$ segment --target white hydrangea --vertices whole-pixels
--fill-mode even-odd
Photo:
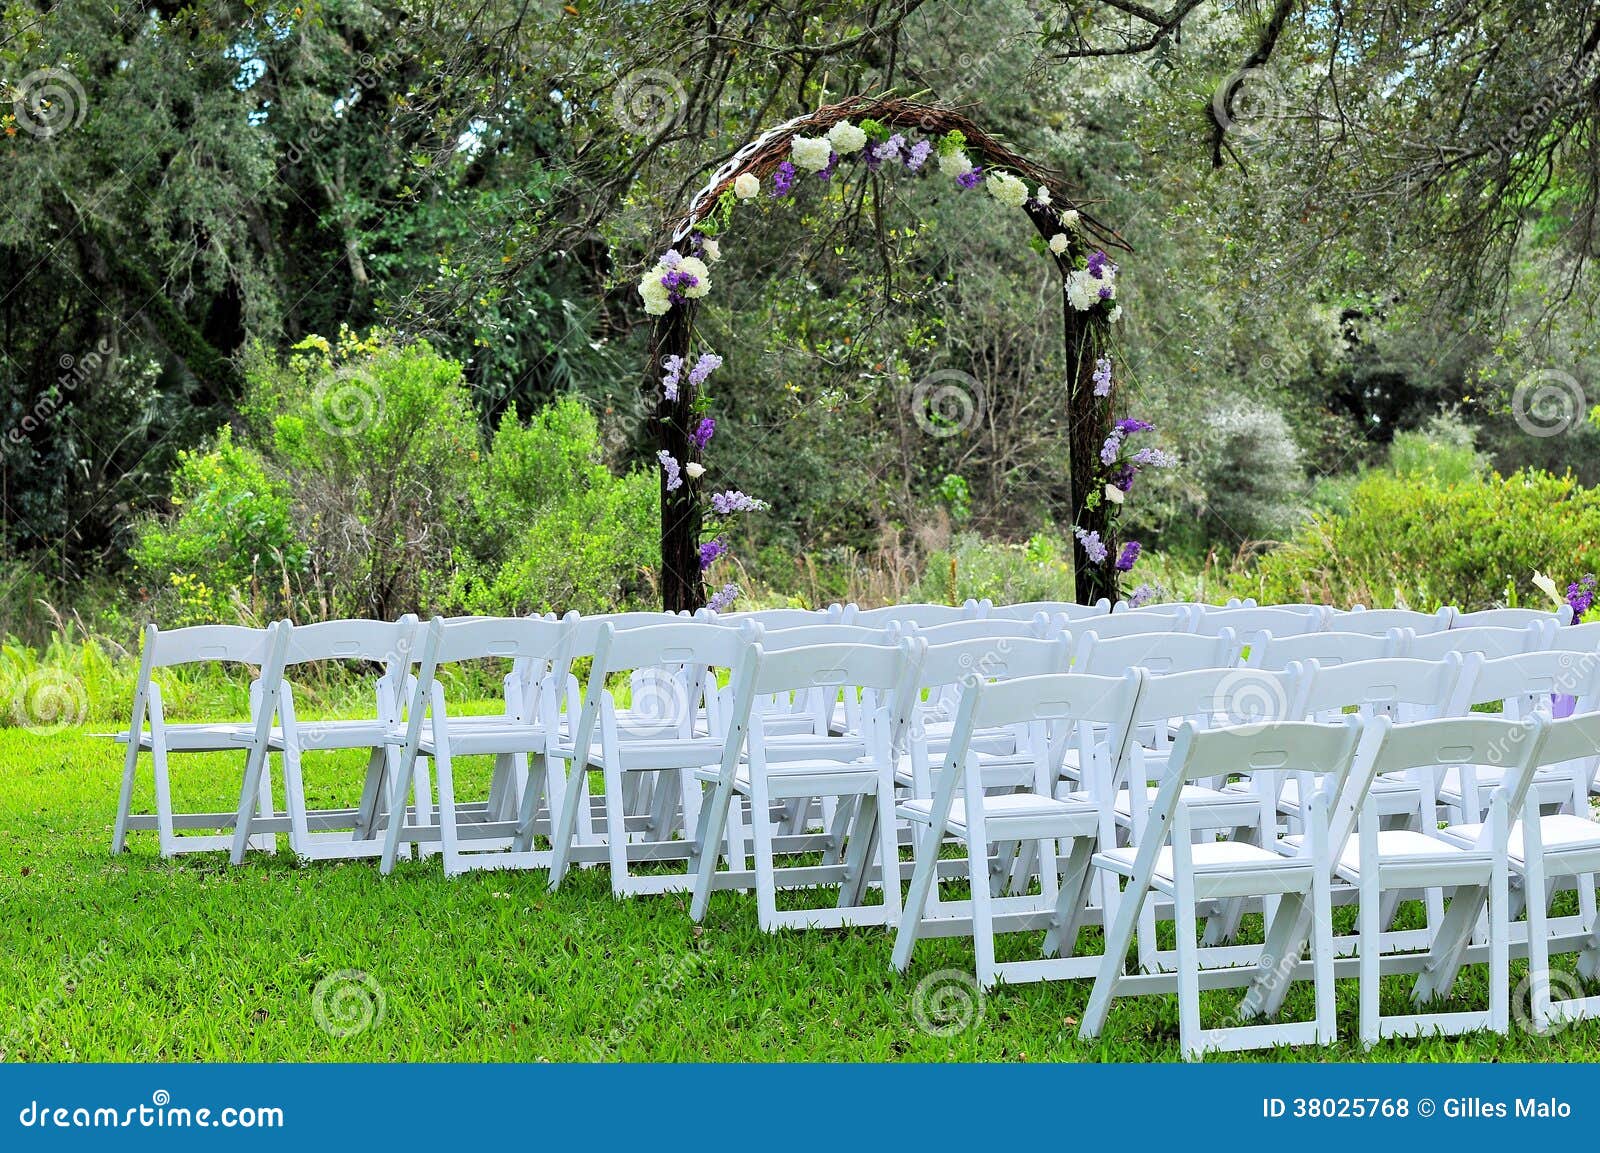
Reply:
[[[759,194],[760,186],[759,178],[750,173],[741,173],[734,181],[733,189],[736,197],[742,200],[748,200],[754,198]]]
[[[832,145],[828,139],[796,136],[791,140],[791,152],[794,165],[801,170],[809,172],[818,172],[827,167],[833,151]]]
[[[1052,253],[1058,256],[1064,254],[1069,246],[1069,239],[1065,233],[1056,233],[1049,239],[1048,246]]]
[[[638,290],[643,300],[646,313],[653,316],[665,315],[670,309],[671,305],[668,290],[660,283],[661,267],[659,265],[648,273],[638,286]]]
[[[939,155],[940,172],[955,177],[959,177],[972,169],[972,164],[964,151],[958,150],[951,153]]]
[[[1040,206],[1048,206],[1051,202],[1051,194],[1049,188],[1041,184],[1035,189],[1034,198]]]
[[[720,246],[718,241],[714,239],[708,238],[702,242],[702,251],[707,262],[715,262],[721,260]]]
[[[691,275],[697,278],[698,284],[680,289],[685,298],[698,298],[706,295],[710,287],[709,271],[705,263],[699,258],[686,255],[677,266],[677,270]]]
[[[1028,190],[1026,184],[1013,174],[1001,172],[991,174],[985,179],[986,187],[991,196],[1007,207],[1020,208],[1028,198]]]
[[[1077,311],[1087,311],[1099,303],[1098,290],[1100,282],[1092,277],[1086,269],[1076,269],[1066,277],[1066,289],[1070,306]]]
[[[865,146],[867,139],[866,133],[857,126],[846,121],[841,121],[833,126],[827,133],[827,139],[836,153],[847,155],[859,151]]]
[[[1069,229],[1077,229],[1080,223],[1080,215],[1078,211],[1074,209],[1066,209],[1061,214],[1061,221],[1064,226]]]

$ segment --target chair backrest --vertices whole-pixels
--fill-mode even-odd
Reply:
[[[1187,621],[1186,613],[1167,613],[1140,609],[1091,618],[1078,625],[1074,630],[1081,646],[1085,637],[1091,634],[1102,640],[1152,633],[1162,633],[1169,634],[1184,631]]]
[[[1382,633],[1373,634],[1349,631],[1335,631],[1305,634],[1289,637],[1277,637],[1265,633],[1252,642],[1245,663],[1251,667],[1270,669],[1284,669],[1293,664],[1314,660],[1324,667],[1358,661],[1374,660],[1400,655],[1404,637],[1400,629],[1392,629]]]
[[[1193,721],[1203,727],[1269,723],[1275,721],[1299,719],[1293,712],[1298,695],[1298,667],[1283,672],[1246,668],[1214,668],[1149,677],[1141,693],[1135,719],[1138,724],[1153,724],[1157,748],[1167,744],[1167,722]]]
[[[1600,707],[1600,654],[1545,650],[1474,662],[1470,672],[1463,676],[1453,704],[1453,712],[1465,713],[1473,706],[1499,703],[1507,717],[1519,719],[1533,714],[1547,715],[1551,712],[1553,695],[1578,697],[1580,709],[1587,711]]]
[[[1447,716],[1452,710],[1465,663],[1460,655],[1451,653],[1437,662],[1394,657],[1324,665],[1313,659],[1302,664],[1298,697],[1293,708],[1297,718],[1332,721],[1351,708],[1365,716],[1383,715],[1395,721],[1410,721]]]
[[[1537,768],[1579,761],[1589,767],[1584,779],[1592,781],[1594,763],[1600,755],[1600,712],[1591,711],[1551,721],[1546,729],[1544,742],[1533,762]]]
[[[1027,620],[1001,618],[960,621],[934,626],[922,626],[907,622],[901,622],[895,625],[901,635],[922,637],[930,647],[972,640],[985,640],[996,641],[1002,638],[1047,638],[1059,631],[1057,625],[1064,627],[1064,621],[1057,622],[1045,613],[1039,613]]]
[[[1233,631],[1240,645],[1253,645],[1256,637],[1268,633],[1280,637],[1322,632],[1328,610],[1269,607],[1212,608],[1208,606],[1200,606],[1190,613],[1189,631],[1205,635],[1214,635],[1226,627]]]
[[[1531,622],[1517,627],[1488,626],[1458,629],[1454,628],[1422,636],[1406,636],[1402,655],[1424,660],[1438,660],[1448,653],[1475,654],[1491,659],[1543,649],[1546,643],[1548,622]]]
[[[853,604],[845,606],[844,623],[869,627],[882,627],[891,623],[904,622],[926,627],[979,618],[987,611],[988,603],[969,599],[961,606],[927,603],[915,603],[884,606],[872,609],[861,609]]]
[[[1497,791],[1512,816],[1519,812],[1550,723],[1540,716],[1519,721],[1479,714],[1418,722],[1391,726],[1378,749],[1372,771],[1377,774],[1430,770],[1441,776],[1446,769],[1459,766],[1493,766],[1503,770]]]
[[[1115,677],[1129,668],[1139,667],[1154,677],[1206,669],[1229,668],[1236,660],[1235,638],[1231,630],[1223,629],[1215,637],[1183,633],[1144,633],[1109,639],[1101,639],[1096,632],[1088,632],[1080,640],[1073,665],[1076,672]]]
[[[757,623],[767,630],[783,630],[841,623],[843,616],[843,606],[835,604],[821,610],[812,610],[796,608],[784,608],[718,613],[708,609],[696,611],[695,618],[721,624],[742,625],[748,622]]]
[[[813,624],[790,628],[768,629],[755,622],[748,622],[743,627],[743,633],[749,640],[761,644],[765,651],[772,652],[821,644],[895,644],[899,637],[893,626],[879,628],[833,623]]]
[[[233,625],[201,625],[163,631],[153,624],[145,626],[143,654],[151,668],[169,667],[195,663],[237,663],[261,666],[269,661],[273,641],[278,638],[275,623],[264,628]]]
[[[1547,631],[1547,648],[1581,652],[1593,652],[1600,651],[1600,620],[1585,623],[1573,624]]]
[[[1358,606],[1349,611],[1335,611],[1329,615],[1326,628],[1329,632],[1376,635],[1385,635],[1392,629],[1407,628],[1417,635],[1426,635],[1446,630],[1451,626],[1454,610],[1447,606],[1432,614],[1406,609],[1365,609]]]
[[[1092,605],[1083,605],[1072,602],[1038,601],[990,607],[985,619],[998,620],[1017,620],[1032,621],[1038,613],[1044,613],[1051,617],[1065,617],[1067,621],[1074,623],[1084,620],[1107,615],[1111,612],[1111,602],[1106,598],[1102,598]]]
[[[1562,627],[1571,623],[1573,612],[1571,605],[1563,605],[1556,611],[1513,608],[1490,609],[1467,613],[1456,611],[1450,627],[1456,629],[1487,627],[1524,628],[1531,624],[1541,624],[1552,622]]]
[[[1067,672],[1071,656],[1071,639],[1064,635],[1053,639],[1016,638],[978,639],[939,644],[929,644],[922,656],[917,679],[917,689],[926,689],[968,685],[979,682],[1034,677]]]
[[[286,667],[317,661],[357,661],[381,664],[389,668],[407,666],[413,661],[418,621],[416,615],[408,614],[393,622],[362,619],[333,620],[303,624],[288,623],[288,636],[285,657]]]

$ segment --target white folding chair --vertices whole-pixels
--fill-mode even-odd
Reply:
[[[910,622],[898,622],[892,626],[900,636],[919,636],[931,646],[975,640],[1022,639],[1026,638],[1045,639],[1059,634],[1066,626],[1065,617],[1057,617],[1041,612],[1028,619],[977,619],[925,626]]]
[[[1589,653],[1600,651],[1600,620],[1556,628],[1548,637],[1546,648]]]
[[[915,829],[915,860],[909,893],[896,936],[893,965],[904,972],[919,935],[970,935],[974,938],[977,982],[987,988],[1002,978],[1012,982],[1088,976],[1098,967],[1098,958],[1073,958],[1087,906],[1091,859],[1101,825],[1098,802],[1090,798],[1054,796],[1056,769],[1048,754],[1052,741],[1049,727],[1102,728],[1110,734],[1104,755],[1113,762],[1121,758],[1144,674],[1135,668],[1116,678],[1064,673],[991,682],[980,678],[964,689],[952,737],[932,796],[905,801],[897,810]],[[977,733],[1013,728],[1017,748],[1032,750],[1030,787],[991,796],[992,778],[973,742]],[[995,843],[1035,845],[1032,856],[1040,862],[1040,895],[993,896],[987,847]],[[938,901],[936,892],[941,850],[947,837],[966,845],[969,898],[964,903]],[[1043,960],[996,963],[994,946],[995,932],[1046,929]]]
[[[687,891],[694,879],[690,871],[639,874],[630,871],[630,864],[688,862],[692,854],[691,832],[697,825],[701,789],[692,772],[722,765],[734,690],[719,688],[717,672],[726,670],[734,681],[755,650],[745,633],[700,621],[618,631],[607,626],[596,645],[583,708],[570,745],[553,741],[548,752],[554,765],[566,766],[562,806],[552,826],[551,890],[560,887],[570,861],[577,855],[599,856],[594,847],[575,843],[579,811],[589,808],[587,777],[590,764],[603,772],[604,860],[609,863],[614,896]],[[629,709],[619,709],[607,680],[627,675],[633,691]],[[531,833],[533,813],[524,809],[523,841]],[[640,783],[631,789],[624,783],[631,777]]]
[[[823,625],[839,624],[843,622],[844,606],[836,603],[826,609],[816,610],[789,608],[738,611],[723,613],[717,613],[708,609],[696,611],[695,618],[722,624],[742,626],[748,623],[757,624],[768,630],[786,630]]]
[[[286,820],[274,815],[270,778],[260,772],[280,694],[286,632],[277,621],[264,629],[230,625],[203,625],[162,632],[153,623],[146,626],[129,727],[115,739],[127,745],[111,852],[123,852],[128,831],[156,829],[161,857],[170,858],[181,853],[232,849],[232,832],[180,837],[179,829],[231,830],[253,807],[262,821],[248,843],[254,848],[275,852],[277,832],[287,829]],[[253,665],[260,671],[249,687],[250,715],[246,721],[168,723],[156,670],[203,663]],[[172,753],[244,752],[239,802],[233,811],[176,813],[173,809],[168,759]],[[131,811],[139,752],[150,753],[155,796],[154,814],[136,814]]]
[[[509,661],[536,672],[555,664],[569,639],[573,622],[528,618],[463,619],[450,622],[435,616],[422,630],[419,660],[403,731],[391,733],[390,740],[399,747],[381,855],[380,872],[392,872],[402,840],[439,844],[447,877],[478,869],[543,867],[549,858],[513,845],[525,808],[536,805],[552,774],[547,763],[548,713],[541,700],[508,701],[502,714],[488,716],[452,716],[438,672],[441,666],[482,659]],[[481,755],[495,758],[486,803],[457,805],[455,777],[455,758]],[[430,822],[420,802],[407,822],[406,798],[411,789],[419,756],[433,760],[437,797],[437,823]],[[529,756],[538,760],[530,773]]]
[[[736,683],[729,735],[720,769],[697,773],[708,788],[701,809],[692,863],[696,876],[690,915],[698,922],[705,917],[712,889],[740,883],[740,877],[717,882],[718,847],[727,842],[734,873],[743,862],[733,848],[743,837],[729,825],[740,818],[742,800],[748,800],[759,925],[763,929],[893,924],[898,919],[900,891],[895,810],[896,749],[908,724],[918,666],[925,645],[909,638],[893,648],[869,645],[822,645],[767,654],[757,644]],[[804,691],[828,702],[846,689],[863,693],[864,729],[860,742],[839,738],[838,751],[830,758],[817,741],[790,750],[771,746],[762,726],[750,723],[750,704],[757,696]],[[786,866],[777,860],[787,849],[773,819],[773,805],[793,800],[809,807],[812,798],[833,798],[852,817],[850,829],[841,836],[844,860]],[[778,888],[804,890],[823,885],[838,885],[836,908],[777,908]],[[883,897],[882,905],[865,904],[875,856]]]
[[[1323,632],[1329,610],[1322,608],[1245,607],[1216,609],[1208,606],[1201,606],[1190,613],[1188,631],[1204,635],[1216,635],[1225,628],[1232,631],[1240,648],[1252,647],[1263,636],[1285,637]]]
[[[1447,606],[1431,614],[1405,609],[1383,609],[1371,610],[1356,606],[1347,612],[1336,611],[1329,614],[1326,628],[1329,632],[1377,635],[1386,635],[1393,629],[1407,628],[1416,635],[1426,635],[1450,629],[1455,610]]]
[[[1105,952],[1080,1028],[1080,1038],[1093,1039],[1103,1028],[1113,999],[1121,993],[1178,992],[1180,1043],[1184,1059],[1196,1059],[1207,1052],[1258,1048],[1276,1044],[1333,1043],[1336,1031],[1330,888],[1327,860],[1328,819],[1321,795],[1310,805],[1309,838],[1293,852],[1235,841],[1200,840],[1183,791],[1195,782],[1227,776],[1302,771],[1330,781],[1330,795],[1336,795],[1355,763],[1363,721],[1354,717],[1337,726],[1288,721],[1204,731],[1187,723],[1179,734],[1165,779],[1133,846],[1098,852],[1093,862],[1111,880],[1128,882],[1105,934]],[[1250,985],[1260,977],[1262,959],[1285,964],[1284,979],[1292,977],[1298,949],[1290,950],[1308,908],[1315,938],[1312,953],[1315,1011],[1312,1021],[1202,1027],[1199,989]],[[1270,897],[1264,943],[1248,963],[1202,968],[1196,920],[1201,902]],[[1125,973],[1128,949],[1147,908],[1158,892],[1172,900],[1177,962],[1174,973]]]
[[[1085,605],[1072,602],[1046,601],[1025,602],[988,608],[985,619],[1032,621],[1040,612],[1051,618],[1061,617],[1071,624],[1108,615],[1112,611],[1109,599],[1102,598],[1093,604]]]
[[[1230,668],[1237,662],[1238,650],[1231,630],[1223,629],[1215,636],[1206,636],[1183,633],[1142,633],[1103,640],[1095,630],[1081,635],[1073,663],[1073,671],[1102,676],[1116,676],[1132,666],[1142,668],[1153,676],[1207,669]]]
[[[1345,845],[1336,865],[1337,876],[1358,889],[1360,1038],[1367,1046],[1386,1036],[1456,1034],[1484,1028],[1505,1034],[1509,1017],[1509,885],[1508,842],[1511,814],[1520,811],[1548,723],[1539,716],[1523,722],[1476,715],[1410,723],[1389,728],[1377,753],[1375,773],[1442,772],[1463,764],[1500,765],[1503,775],[1490,807],[1490,817],[1469,845],[1463,837],[1447,838],[1437,828],[1411,829],[1382,828],[1374,794],[1364,800],[1357,833]],[[1382,973],[1421,970],[1411,995],[1415,1008],[1451,991],[1486,901],[1489,915],[1489,986],[1487,1010],[1383,1014],[1379,998]],[[1453,889],[1451,900],[1425,954],[1392,952],[1381,929],[1389,891]]]
[[[1592,981],[1600,978],[1600,929],[1596,916],[1595,874],[1600,872],[1600,825],[1587,812],[1542,815],[1535,790],[1530,789],[1506,844],[1511,876],[1522,879],[1527,917],[1529,1023],[1537,1032],[1546,1032],[1556,1024],[1600,1015],[1600,996],[1552,995],[1556,991],[1577,993],[1575,980],[1553,981],[1550,952],[1578,952],[1578,974]],[[1600,754],[1600,713],[1591,712],[1550,722],[1543,745],[1534,759],[1534,770],[1559,769],[1574,762],[1585,764],[1590,775]],[[1576,917],[1551,918],[1548,906],[1553,882],[1570,881],[1577,884],[1580,910]],[[1476,844],[1483,830],[1472,826],[1449,826],[1440,832],[1445,839],[1464,845]]]
[[[1185,613],[1170,614],[1143,610],[1138,610],[1091,618],[1083,623],[1075,630],[1081,645],[1085,637],[1092,635],[1101,640],[1110,640],[1130,636],[1152,634],[1174,634],[1186,632],[1187,618]]]
[[[1244,662],[1249,667],[1279,670],[1288,668],[1292,664],[1315,660],[1322,667],[1399,656],[1404,638],[1400,630],[1391,629],[1383,632],[1369,633],[1350,631],[1334,631],[1285,637],[1262,634],[1255,639]]]

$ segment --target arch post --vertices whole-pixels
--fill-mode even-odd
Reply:
[[[694,611],[706,605],[705,593],[699,560],[699,546],[702,520],[700,482],[681,472],[681,485],[669,492],[665,470],[661,474],[661,591],[663,606],[667,611]],[[697,396],[686,371],[682,376],[676,401],[666,401],[661,388],[661,363],[667,356],[689,357],[694,301],[684,301],[659,318],[652,335],[649,364],[642,387],[647,402],[655,401],[653,422],[657,446],[685,466],[699,455],[689,435]]]

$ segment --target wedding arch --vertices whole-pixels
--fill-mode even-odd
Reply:
[[[856,96],[788,121],[758,135],[720,166],[671,226],[668,247],[641,279],[637,288],[647,312],[656,317],[644,386],[647,404],[653,403],[661,481],[661,589],[665,609],[725,608],[739,592],[731,583],[707,597],[705,573],[728,549],[727,532],[735,517],[767,507],[755,497],[718,484],[704,458],[717,429],[705,386],[722,359],[696,343],[695,319],[698,302],[712,290],[711,268],[742,207],[761,201],[785,201],[799,194],[806,177],[829,179],[844,165],[864,165],[874,178],[944,179],[1028,216],[1039,235],[1033,247],[1053,262],[1061,275],[1069,422],[1061,452],[1069,483],[1076,597],[1085,603],[1117,594],[1119,578],[1138,558],[1139,542],[1118,540],[1116,516],[1140,469],[1168,467],[1173,459],[1140,436],[1154,426],[1135,418],[1113,419],[1118,394],[1113,335],[1122,309],[1116,298],[1117,267],[1107,250],[1132,251],[1120,237],[1069,198],[1058,175],[1013,152],[956,109],[889,96]]]

